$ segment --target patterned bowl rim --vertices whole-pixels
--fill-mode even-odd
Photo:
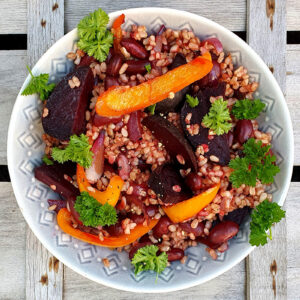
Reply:
[[[106,286],[131,292],[155,293],[170,292],[188,288],[204,283],[218,276],[232,268],[252,252],[255,247],[249,246],[239,253],[231,262],[226,264],[222,269],[206,277],[193,280],[189,282],[178,282],[175,286],[160,288],[156,288],[154,283],[152,288],[130,287],[128,287],[108,279],[94,276],[84,271],[84,267],[78,267],[69,262],[60,252],[58,248],[49,244],[48,239],[38,234],[34,220],[22,210],[22,205],[23,199],[22,191],[19,190],[15,179],[17,175],[14,166],[14,158],[11,150],[13,149],[15,141],[13,134],[15,128],[14,119],[17,118],[18,112],[17,101],[16,102],[13,109],[9,126],[7,144],[7,151],[8,167],[12,185],[18,204],[25,219],[30,228],[46,249],[58,258],[61,262],[81,275]],[[184,11],[169,8],[151,7],[146,7],[142,8],[133,8],[109,13],[110,19],[113,19],[122,13],[126,14],[128,12],[136,14],[142,14],[149,10],[158,16],[162,13],[173,15],[179,15],[187,19],[191,19],[200,24],[207,24],[215,28],[216,32],[220,32],[232,40],[239,44],[241,48],[258,61],[276,93],[279,100],[284,103],[282,114],[285,116],[287,124],[286,130],[291,133],[288,147],[289,149],[288,157],[289,161],[287,173],[279,199],[278,204],[283,205],[288,191],[293,169],[294,149],[294,141],[291,117],[283,94],[277,82],[269,69],[257,53],[245,42],[232,32],[224,27],[213,21],[204,17]],[[33,68],[33,73],[40,67],[45,59],[50,59],[55,50],[55,46],[70,35],[74,33],[77,29],[75,28],[61,38],[45,52]],[[28,75],[18,95],[17,100],[21,92],[28,83],[30,79],[30,75]]]

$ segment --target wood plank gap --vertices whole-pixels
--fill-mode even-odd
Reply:
[[[26,245],[26,299],[29,300],[49,299],[54,300],[61,300],[63,293],[63,265],[45,249],[29,228],[27,228]],[[28,52],[27,50],[29,65],[31,68],[51,45],[64,35],[64,0],[52,0],[47,2],[36,0],[28,0],[28,33],[27,38]]]
[[[273,73],[285,95],[286,89],[286,28],[286,0],[268,0],[264,1],[258,0],[248,0],[247,14],[248,12],[247,24],[248,28],[247,33],[247,40],[250,45],[262,58],[268,66],[274,70]],[[286,221],[285,219],[272,228],[273,234],[273,240],[263,247],[258,247],[251,253],[247,259],[247,298],[256,300],[273,299],[287,299],[287,251],[286,228]]]

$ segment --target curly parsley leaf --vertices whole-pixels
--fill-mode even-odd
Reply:
[[[79,164],[85,168],[91,167],[93,154],[91,151],[91,146],[87,137],[83,134],[79,136],[75,135],[71,135],[69,143],[65,149],[62,149],[55,147],[52,150],[52,158],[60,163],[63,163],[67,161],[71,161],[75,162]]]
[[[94,57],[101,62],[105,60],[108,54],[109,50],[113,43],[113,35],[106,27],[108,23],[109,19],[108,15],[101,9],[98,9],[81,20],[77,26],[78,30],[79,39],[78,43],[78,47],[89,55]]]
[[[232,109],[232,113],[235,117],[237,119],[241,119],[239,120],[246,119],[251,120],[257,118],[261,112],[265,107],[265,104],[260,101],[262,100],[256,99],[257,100],[243,99],[245,100],[240,100],[236,101]]]
[[[186,96],[186,101],[189,105],[192,109],[193,108],[196,107],[199,103],[199,101],[197,97],[193,97],[188,94]]]
[[[145,68],[148,74],[152,73],[151,72],[151,68],[152,70],[150,62],[149,64],[147,64],[146,63]]]
[[[275,165],[276,157],[270,154],[270,145],[262,145],[261,141],[256,142],[254,138],[250,138],[244,145],[244,149],[243,152],[246,156],[242,158],[237,157],[229,162],[229,166],[233,171],[230,176],[230,180],[235,188],[236,188],[244,184],[248,186],[256,186],[256,179],[258,179],[264,184],[271,184],[274,180],[274,176],[280,171],[279,167]]]
[[[154,105],[151,105],[148,107],[147,108],[150,114],[150,115],[154,115],[155,113],[156,104],[152,104]]]
[[[26,66],[31,76],[31,80],[27,86],[23,91],[21,95],[28,96],[26,95],[31,95],[36,93],[39,94],[40,99],[43,101],[49,98],[50,93],[52,92],[55,87],[55,83],[49,84],[48,85],[49,75],[50,74],[41,74],[37,76],[34,76],[32,72],[28,66]]]
[[[143,271],[152,270],[159,274],[166,268],[168,261],[168,257],[166,253],[167,252],[163,252],[159,255],[157,255],[158,247],[155,245],[148,245],[139,249],[138,249],[133,258],[131,262],[135,267],[135,274],[137,274]]]
[[[217,99],[212,105],[208,113],[204,117],[202,121],[205,127],[212,129],[217,135],[221,135],[225,133],[228,133],[232,126],[229,110],[227,106],[227,102],[222,99]]]
[[[255,210],[252,211],[251,217],[250,230],[251,230],[250,235],[250,244],[253,246],[265,245],[269,237],[272,241],[272,234],[271,227],[273,223],[278,223],[281,219],[285,217],[285,211],[281,209],[279,205],[273,202],[269,202],[268,200],[265,200],[257,206]],[[266,233],[269,231],[269,234]]]
[[[82,192],[80,196],[77,196],[76,201],[74,205],[75,210],[79,213],[81,222],[82,221],[85,226],[90,226],[95,227],[108,225],[108,226],[116,224],[118,219],[116,209],[112,206],[107,203],[101,205],[96,199],[91,196],[86,192]]]
[[[55,163],[46,155],[44,155],[42,159],[43,162],[47,165],[52,165]]]

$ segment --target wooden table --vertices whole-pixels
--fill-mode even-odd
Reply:
[[[112,1],[108,0],[56,0],[0,0],[0,169],[0,197],[1,201],[0,220],[0,299],[143,299],[184,299],[300,299],[300,231],[297,224],[300,212],[299,194],[300,188],[300,135],[300,0],[294,0],[177,0],[145,0],[140,2],[125,0]],[[250,256],[229,271],[208,283],[186,290],[162,295],[136,294],[115,290],[95,283],[77,274],[57,261],[48,251],[44,249],[28,228],[16,203],[7,171],[6,148],[7,130],[11,111],[18,92],[27,74],[25,64],[33,66],[40,56],[59,38],[74,27],[81,18],[100,6],[107,12],[138,6],[157,6],[175,8],[192,12],[209,18],[234,31],[247,40],[252,47],[259,53],[273,72],[285,94],[293,121],[295,137],[295,151],[294,174],[285,206],[287,213],[286,220],[275,227],[274,240],[263,248],[256,249]],[[277,263],[277,272],[271,269]]]

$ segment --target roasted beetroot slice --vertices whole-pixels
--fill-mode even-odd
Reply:
[[[59,210],[66,207],[66,203],[68,203],[64,200],[58,199],[48,199],[47,201],[49,205],[49,207],[54,206],[52,205],[56,205],[55,209],[54,210],[57,214]]]
[[[208,139],[208,129],[201,126],[202,120],[204,116],[208,113],[211,105],[210,101],[210,97],[215,97],[224,95],[225,89],[225,84],[220,83],[215,88],[209,87],[199,91],[196,95],[199,101],[199,103],[196,107],[192,108],[186,101],[181,110],[181,121],[182,127],[187,137],[190,142],[195,148],[199,145],[204,144],[208,146],[209,151],[205,153],[206,158],[212,155],[216,156],[219,160],[219,165],[227,165],[230,160],[230,152],[228,143],[226,135],[216,136],[212,139]],[[191,112],[191,116],[189,123],[192,124],[197,124],[200,126],[198,134],[191,135],[187,129],[187,125],[186,118]]]
[[[189,89],[189,87],[185,87],[185,88],[175,93],[175,97],[171,99],[172,98],[167,98],[157,103],[155,108],[155,112],[166,114],[169,112],[178,111],[176,110],[180,109],[180,105],[183,101],[185,99],[185,95]],[[172,70],[178,67],[187,63],[184,55],[180,53],[177,53],[173,61],[169,67],[169,70]]]
[[[176,156],[180,155],[184,158],[185,162],[184,167],[188,168],[192,168],[193,170],[197,170],[197,165],[196,158],[194,152],[192,148],[184,136],[174,125],[164,118],[158,115],[155,115],[146,117],[142,120],[142,124],[146,126],[153,134],[165,147],[168,152],[172,158],[176,161]]]
[[[182,201],[187,199],[191,197],[191,194],[187,187],[186,187],[182,178],[173,166],[169,164],[165,164],[157,168],[152,172],[148,182],[149,187],[153,190],[162,201],[167,204],[174,204]],[[178,185],[182,190],[179,192],[175,192],[173,187]]]
[[[38,180],[51,187],[52,185],[52,189],[57,193],[66,198],[78,195],[79,194],[79,190],[72,184],[64,178],[64,174],[71,175],[73,174],[67,174],[68,168],[64,168],[64,165],[56,165],[58,164],[50,165],[44,165],[44,164],[40,166],[35,168],[35,176]]]
[[[93,88],[94,80],[92,71],[87,65],[76,69],[64,77],[55,88],[47,101],[46,107],[48,110],[48,115],[42,118],[42,124],[45,132],[51,136],[61,140],[69,140],[70,136],[74,134],[78,135],[84,132],[86,123],[85,118],[85,112],[88,104],[89,96]],[[74,76],[78,78],[80,82],[80,87],[71,88],[68,81],[74,77]]]

